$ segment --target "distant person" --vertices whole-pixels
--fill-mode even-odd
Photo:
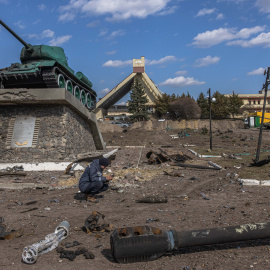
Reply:
[[[79,181],[79,188],[81,192],[85,194],[86,200],[90,201],[91,202],[98,202],[97,197],[97,193],[98,194],[107,190],[109,186],[108,183],[112,178],[111,174],[105,177],[103,175],[103,171],[109,164],[109,160],[106,158],[101,158],[99,159],[95,159],[86,169],[81,177]]]

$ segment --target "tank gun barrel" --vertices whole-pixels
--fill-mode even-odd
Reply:
[[[21,38],[10,28],[1,20],[0,19],[0,24],[4,27],[16,38],[23,44],[28,52],[32,52],[33,50],[33,48],[31,44],[28,44]]]

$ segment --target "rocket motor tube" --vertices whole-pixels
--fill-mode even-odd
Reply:
[[[115,229],[110,238],[112,254],[115,260],[120,263],[128,263],[154,260],[172,250],[185,247],[199,246],[234,242],[241,241],[253,240],[257,239],[270,238],[270,223],[256,223],[252,224],[247,224],[236,226],[231,226],[219,228],[211,228],[207,229],[178,232],[174,230],[164,231],[160,230],[160,229],[148,226],[140,226]]]
[[[242,241],[253,240],[257,239],[270,238],[270,223],[253,223],[235,226],[231,226],[218,228],[211,228],[207,229],[178,232],[175,233],[176,241],[176,247],[180,248],[185,247],[199,246],[206,245],[226,243],[233,242]]]
[[[110,240],[112,254],[115,260],[120,263],[128,263],[144,261],[149,261],[154,260],[166,253],[174,248],[174,239],[172,231],[163,231],[159,229],[153,227],[147,226],[138,226],[136,227],[131,227],[125,228],[115,229],[111,235]]]

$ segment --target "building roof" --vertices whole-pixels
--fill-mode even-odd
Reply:
[[[142,85],[148,98],[148,102],[147,105],[153,105],[155,100],[163,94],[160,91],[154,83],[148,76],[145,72],[145,64],[144,57],[141,57],[141,59],[133,59],[133,72],[128,76],[101,99],[97,103],[96,108],[102,108],[107,110],[115,104],[125,96],[131,89],[135,79],[137,79]]]

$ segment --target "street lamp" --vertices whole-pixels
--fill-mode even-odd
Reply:
[[[209,101],[209,113],[210,127],[210,131],[209,129],[210,135],[210,149],[212,152],[212,133],[211,118],[211,105],[212,101],[215,102],[216,100],[216,99],[211,97],[211,89],[209,88],[208,92],[207,90]]]

